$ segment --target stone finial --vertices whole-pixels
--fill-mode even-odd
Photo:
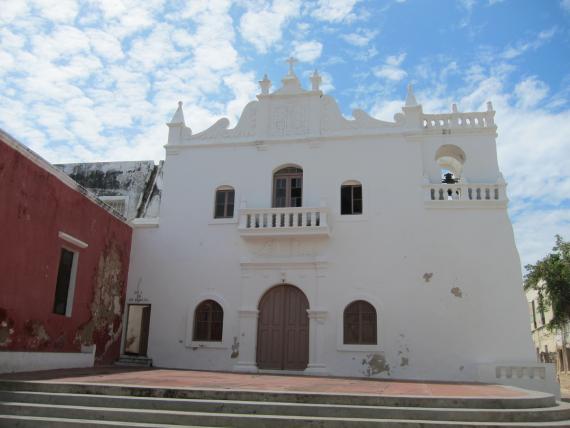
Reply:
[[[322,81],[322,77],[319,75],[317,70],[316,69],[310,79],[312,84],[312,91],[319,91],[320,89],[320,85]]]
[[[263,78],[263,80],[259,81],[259,84],[261,88],[261,91],[262,95],[267,95],[269,94],[269,90],[271,86],[271,82],[268,78],[267,74],[265,74]]]
[[[407,89],[407,94],[405,102],[405,107],[414,107],[418,106],[418,104],[413,91],[413,86],[412,84],[408,84]]]
[[[169,121],[169,125],[179,125],[177,124],[185,125],[185,121],[182,106],[183,105],[182,101],[178,101],[178,107],[170,122]]]
[[[290,77],[295,76],[294,70],[294,66],[298,63],[298,60],[295,58],[291,56],[286,61],[289,65],[289,69],[288,76]]]
[[[493,111],[493,106],[491,101],[488,101],[487,104],[487,111]]]
[[[453,113],[457,113],[458,111],[457,105],[458,104],[454,103],[452,105],[452,111]]]
[[[169,129],[168,140],[168,145],[174,145],[181,144],[188,138],[192,135],[191,129],[186,126],[182,106],[183,104],[180,100],[178,103],[178,107],[170,122],[167,125]]]

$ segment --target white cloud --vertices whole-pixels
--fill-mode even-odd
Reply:
[[[317,7],[313,12],[314,17],[320,20],[332,22],[340,22],[354,17],[353,9],[358,0],[318,0]]]
[[[537,79],[534,75],[518,83],[515,87],[515,93],[518,99],[518,105],[523,108],[534,107],[547,96],[549,89],[547,84]]]
[[[341,35],[341,38],[351,45],[362,47],[367,45],[378,33],[378,31],[374,31],[365,29],[361,29],[356,32]]]
[[[11,22],[17,18],[25,15],[29,13],[29,8],[26,2],[20,1],[3,1],[0,6],[0,22],[7,23]]]
[[[52,21],[61,22],[70,22],[74,20],[78,13],[79,8],[76,0],[33,0],[33,7],[38,9],[40,16]]]
[[[402,54],[387,57],[384,65],[377,67],[373,70],[374,75],[377,77],[393,81],[399,81],[403,79],[407,76],[407,72],[400,67],[406,57],[406,53],[400,53]]]
[[[310,41],[306,42],[300,42],[302,43],[295,42],[293,45],[293,51],[292,55],[300,61],[305,62],[313,62],[321,56],[323,46],[320,42],[314,41]]]
[[[86,31],[86,33],[92,48],[95,52],[95,53],[104,58],[111,61],[115,61],[124,57],[124,54],[121,43],[117,38],[110,34],[98,29],[91,29]]]
[[[560,5],[563,10],[568,13],[570,13],[570,0],[561,0]]]
[[[528,51],[537,49],[543,45],[551,39],[557,32],[557,28],[554,27],[547,30],[544,30],[537,34],[533,40],[518,43],[514,46],[509,46],[505,49],[501,55],[502,58],[509,60],[517,57],[523,54]]]
[[[533,264],[547,254],[554,245],[554,235],[559,234],[566,240],[570,240],[570,210],[563,208],[559,209],[530,209],[525,211],[515,218],[514,226],[516,243],[521,257],[521,264],[524,266],[528,264]]]
[[[271,5],[262,4],[261,8],[257,5],[243,14],[240,20],[240,34],[245,40],[254,45],[260,53],[265,53],[268,49],[281,40],[284,25],[292,18],[298,16],[300,12],[300,1],[274,0]]]

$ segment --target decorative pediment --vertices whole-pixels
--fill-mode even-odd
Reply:
[[[325,137],[384,134],[411,131],[420,131],[436,132],[431,128],[488,128],[493,131],[496,129],[493,121],[494,112],[490,106],[487,112],[477,113],[458,113],[455,108],[451,114],[441,115],[427,115],[423,113],[422,108],[417,102],[411,85],[409,85],[406,100],[401,112],[395,114],[393,122],[378,120],[358,108],[352,112],[353,119],[344,117],[335,99],[326,95],[320,90],[321,77],[316,70],[310,78],[311,90],[304,89],[294,72],[293,67],[296,61],[292,58],[287,61],[289,65],[289,72],[282,80],[282,87],[270,93],[271,83],[266,74],[260,82],[261,93],[257,95],[257,100],[247,104],[235,128],[229,128],[230,123],[227,118],[220,119],[209,128],[195,135],[185,124],[181,102],[172,120],[168,125],[170,129],[168,146],[192,144],[271,141],[295,139],[311,139]]]
[[[227,118],[220,119],[209,128],[197,134],[189,135],[179,143],[186,144],[191,144],[195,142],[238,140],[250,139],[254,141],[287,138],[306,138],[338,134],[344,131],[389,129],[401,126],[402,122],[388,122],[375,119],[361,110],[353,110],[353,119],[346,119],[342,114],[334,98],[324,95],[320,91],[308,91],[299,87],[302,91],[297,91],[295,85],[290,84],[288,90],[286,86],[271,94],[257,96],[259,100],[247,104],[235,128],[229,128],[230,123]]]

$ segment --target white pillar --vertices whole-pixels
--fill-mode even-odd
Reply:
[[[324,375],[329,373],[324,362],[324,323],[329,312],[325,310],[315,310],[307,309],[310,324],[309,327],[309,362],[305,373],[310,374],[319,374]]]
[[[257,372],[258,370],[256,362],[256,351],[257,327],[259,311],[253,308],[243,308],[238,310],[239,326],[239,350],[238,361],[233,367],[233,371],[246,372]]]

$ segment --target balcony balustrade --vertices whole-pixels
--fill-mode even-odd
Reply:
[[[426,201],[442,202],[447,201],[466,201],[497,202],[506,203],[507,200],[504,183],[488,184],[481,184],[459,183],[452,184],[446,183],[424,184]]]
[[[309,207],[291,207],[289,208],[241,208],[239,212],[239,223],[238,228],[242,236],[263,236],[322,235],[327,236],[330,234],[330,230],[327,217],[328,213],[328,209],[324,207],[315,208]]]

